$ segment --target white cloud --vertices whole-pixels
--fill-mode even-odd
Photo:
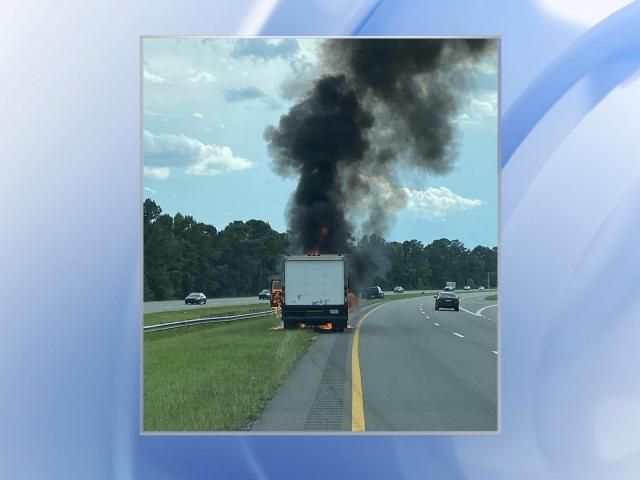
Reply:
[[[144,80],[150,81],[150,82],[158,84],[169,83],[169,81],[163,76],[149,71],[146,66],[143,69],[143,76]]]
[[[197,112],[196,112],[191,115],[195,118],[199,118],[200,119],[204,117],[205,116],[201,113]]]
[[[188,73],[186,78],[189,82],[194,83],[211,83],[216,82],[216,77],[209,72],[201,70],[191,69]]]
[[[169,69],[167,65],[162,65],[151,68],[149,62],[145,61],[143,68],[143,76],[144,80],[155,84],[168,84],[177,82],[198,83],[213,83],[217,81],[216,76],[207,70],[192,68],[177,71],[175,67]]]
[[[144,187],[144,192],[150,195],[152,195],[156,194],[156,190],[146,187]]]
[[[144,150],[145,174],[157,178],[168,178],[170,167],[183,169],[187,174],[202,176],[210,176],[229,171],[237,171],[251,168],[255,163],[243,158],[235,156],[229,146],[220,146],[213,144],[206,144],[196,139],[180,134],[163,134],[155,135],[145,129],[143,134]]]
[[[430,187],[423,191],[406,189],[408,188],[403,188],[408,198],[407,209],[424,218],[439,219],[443,219],[453,213],[458,213],[482,206],[484,202],[480,200],[466,198],[456,194],[447,187],[442,186],[440,187]]]
[[[170,173],[170,169],[167,167],[152,167],[144,166],[144,175],[151,178],[158,180],[164,180],[168,177]]]
[[[144,115],[151,116],[163,116],[163,114],[150,110],[145,109],[144,111]]]
[[[491,117],[497,117],[498,112],[497,103],[497,93],[494,91],[486,91],[482,93],[468,96],[466,101],[463,105],[457,117],[454,122],[459,123],[476,124]]]
[[[497,106],[496,97],[492,98],[488,96],[478,98],[473,98],[471,101],[471,109],[481,115],[486,116],[496,116],[497,112]]]
[[[392,209],[404,209],[422,218],[437,220],[443,220],[451,214],[467,211],[484,205],[483,201],[475,199],[470,199],[456,194],[447,187],[443,186],[437,187],[430,187],[423,191],[394,186],[387,178],[379,176],[367,176],[361,175],[359,179],[361,184],[364,188],[359,197],[355,201],[353,208],[357,211],[365,211],[370,207],[372,198]]]
[[[479,63],[477,67],[479,73],[486,75],[496,75],[498,70],[497,61],[494,57],[488,57]]]

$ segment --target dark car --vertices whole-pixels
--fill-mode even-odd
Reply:
[[[190,293],[185,299],[185,304],[206,304],[207,297],[202,293],[196,292],[192,293]]]
[[[270,300],[271,298],[271,293],[268,289],[264,289],[259,293],[258,298],[260,300]]]
[[[376,298],[380,299],[384,298],[384,293],[380,287],[379,286],[375,286],[373,287],[369,287],[362,291],[361,294],[361,298],[366,299],[376,299]]]
[[[452,308],[456,311],[459,311],[459,299],[455,293],[449,292],[439,292],[438,296],[434,296],[435,300],[435,310],[439,310],[441,308]]]

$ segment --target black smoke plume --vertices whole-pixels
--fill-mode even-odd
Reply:
[[[466,93],[470,68],[484,55],[492,41],[477,39],[466,40],[440,39],[331,39],[323,44],[322,60],[330,73],[317,79],[306,95],[281,118],[277,126],[268,127],[265,133],[275,171],[282,176],[296,175],[300,180],[288,206],[288,229],[293,253],[351,253],[350,268],[354,283],[361,284],[385,273],[380,261],[371,261],[354,248],[355,233],[382,235],[389,228],[397,210],[406,204],[406,194],[397,185],[396,170],[401,163],[417,167],[426,173],[441,174],[450,170],[455,159],[457,143],[454,119],[458,112],[461,97]]]

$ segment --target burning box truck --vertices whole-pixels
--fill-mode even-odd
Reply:
[[[347,326],[349,306],[348,280],[346,259],[344,255],[291,255],[284,257],[284,261],[281,285],[282,289],[282,318],[284,329],[290,329],[297,328],[300,324],[309,325],[324,325],[331,324],[332,331],[342,332]]]

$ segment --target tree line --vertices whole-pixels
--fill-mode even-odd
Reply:
[[[233,221],[220,232],[213,226],[195,220],[192,216],[179,213],[173,216],[163,213],[161,207],[151,199],[146,199],[143,206],[144,228],[144,301],[183,298],[192,291],[200,291],[211,297],[257,295],[258,291],[269,286],[269,279],[280,273],[282,256],[287,253],[289,244],[287,234],[274,231],[269,224],[261,220]],[[459,288],[467,284],[473,288],[487,283],[487,273],[489,273],[492,287],[497,284],[497,247],[477,246],[469,251],[459,240],[438,239],[426,246],[417,240],[390,243],[375,234],[361,238],[354,246],[355,250],[380,263],[377,276],[371,281],[388,291],[398,285],[408,289],[441,289],[447,281],[456,281]]]

